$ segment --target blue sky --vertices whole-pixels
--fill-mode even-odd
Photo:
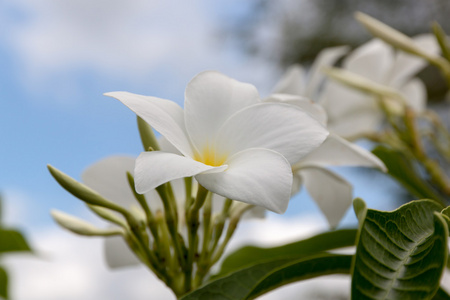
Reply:
[[[133,114],[115,100],[102,96],[105,92],[123,90],[170,99],[182,104],[184,88],[189,79],[204,69],[216,69],[244,80],[266,80],[269,75],[251,75],[256,63],[233,50],[217,37],[220,20],[240,10],[225,2],[209,7],[206,2],[194,1],[189,5],[171,1],[134,1],[129,4],[125,1],[71,1],[65,7],[56,1],[8,1],[0,3],[0,29],[0,61],[1,133],[2,137],[0,187],[2,191],[18,190],[27,195],[35,212],[31,218],[37,222],[49,222],[48,207],[70,209],[80,204],[60,189],[49,175],[45,165],[49,163],[78,179],[84,167],[108,155],[117,154],[138,155],[141,149]]]
[[[106,92],[122,90],[174,100],[182,104],[185,84],[198,72],[210,69],[218,70],[233,78],[255,84],[262,96],[268,93],[282,71],[270,63],[244,55],[236,45],[220,38],[221,23],[230,22],[250,7],[238,1],[218,1],[213,3],[205,1],[167,1],[83,0],[73,1],[41,0],[5,0],[0,2],[0,164],[0,191],[4,197],[8,224],[22,228],[37,248],[46,251],[70,251],[53,270],[40,262],[27,262],[49,270],[49,281],[56,280],[61,269],[86,267],[80,271],[80,279],[88,272],[102,276],[120,276],[105,280],[104,289],[92,290],[79,283],[89,294],[74,294],[73,299],[98,299],[126,275],[106,275],[108,271],[98,263],[95,268],[102,269],[96,273],[87,267],[95,267],[90,263],[94,258],[79,257],[79,261],[69,261],[81,247],[91,247],[97,251],[96,258],[100,256],[101,240],[90,241],[70,235],[58,228],[50,218],[49,211],[54,208],[88,218],[82,203],[60,188],[47,171],[46,165],[50,164],[78,179],[83,169],[98,160],[113,154],[138,155],[141,150],[134,114],[116,100],[101,95]],[[367,189],[380,175],[368,171],[362,177],[346,168],[343,172],[355,185],[355,195],[365,198],[373,207],[391,209],[388,197],[378,201],[382,194]],[[297,224],[299,217],[310,220],[304,213],[314,213],[319,227],[323,228],[324,220],[304,191],[291,205],[285,218]],[[12,260],[11,267],[22,286],[28,284],[26,272],[13,269],[26,266],[22,260]],[[60,294],[46,290],[41,293],[33,292],[33,299],[63,299]],[[32,299],[23,289],[13,288],[19,299]],[[383,182],[385,188],[399,189],[391,181]],[[349,212],[346,223],[354,223],[353,213]],[[280,217],[273,216],[275,221],[284,224]],[[62,242],[70,244],[70,248],[61,247]],[[45,281],[40,285],[34,281],[34,287],[45,285]],[[271,35],[262,31],[261,36]],[[75,285],[74,290],[78,291],[80,286]],[[62,253],[52,253],[57,257]]]

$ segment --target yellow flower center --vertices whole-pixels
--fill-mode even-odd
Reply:
[[[201,152],[196,154],[194,157],[195,160],[203,163],[207,165],[213,166],[215,167],[223,165],[226,159],[227,159],[227,155],[220,153],[215,148],[208,145],[203,148]]]

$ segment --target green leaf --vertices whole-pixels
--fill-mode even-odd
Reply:
[[[378,146],[372,151],[376,156],[382,160],[388,169],[388,174],[394,178],[400,183],[413,195],[422,199],[426,198],[431,199],[445,203],[441,196],[435,192],[431,186],[419,175],[414,165],[414,161],[410,160],[401,152],[381,146]]]
[[[357,230],[353,229],[344,229],[323,233],[310,238],[282,246],[270,248],[264,248],[252,246],[246,246],[234,252],[227,257],[225,259],[218,274],[214,275],[213,278],[217,278],[251,265],[269,260],[274,260],[289,257],[293,259],[297,259],[318,253],[324,251],[355,245],[355,241]]]
[[[450,206],[447,207],[441,211],[441,213],[450,219]]]
[[[357,217],[357,218],[361,224],[365,218],[366,217],[367,209],[366,203],[360,198],[355,198],[353,202],[353,208]]]
[[[1,229],[0,227],[0,253],[10,252],[25,251],[31,251],[31,249],[23,236],[19,231],[13,230],[9,230]]]
[[[246,299],[251,299],[263,293],[274,289],[284,284],[292,282],[311,278],[323,275],[339,273],[349,273],[351,264],[351,255],[321,254],[316,256],[301,260],[279,259],[251,266],[214,281],[182,297],[181,300],[207,300],[212,299],[216,300],[229,299],[237,300]]]
[[[0,298],[6,299],[10,299],[8,297],[8,276],[6,271],[4,268],[0,267]]]
[[[441,214],[444,219],[447,223],[447,226],[450,230],[450,206],[446,208],[441,211]]]
[[[440,287],[432,299],[435,300],[450,300],[450,296],[446,291],[441,288]]]
[[[447,259],[448,251],[447,245],[448,229],[445,221],[440,213],[442,206],[431,200],[417,200],[404,205],[392,212],[385,212],[368,209],[358,237],[357,248],[353,265],[352,290],[352,299],[431,299],[438,289],[441,275]]]
[[[283,267],[273,272],[262,280],[252,291],[247,297],[247,298],[251,299],[287,284],[298,281],[331,274],[349,274],[352,259],[352,255],[340,255],[324,254],[321,256],[315,257],[304,260],[283,266]]]

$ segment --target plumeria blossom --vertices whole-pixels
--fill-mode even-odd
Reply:
[[[88,167],[82,174],[82,179],[85,184],[107,199],[129,210],[141,210],[130,186],[127,177],[127,172],[133,175],[135,163],[135,158],[126,156],[110,156],[99,161]],[[111,236],[105,239],[105,256],[107,264],[111,268],[116,268],[140,264],[140,262],[121,236]],[[186,236],[185,209],[185,185],[183,180],[180,179],[171,181],[171,185],[178,209],[179,227],[179,231],[182,235]],[[164,209],[163,204],[156,190],[151,190],[144,194],[148,204],[153,213],[162,212]],[[264,218],[264,210],[259,207],[255,207],[245,212],[243,219],[260,218]],[[213,214],[219,212],[222,208],[224,201],[223,197],[214,194],[212,197],[212,208]],[[176,149],[172,146],[164,139],[159,139],[160,148],[169,152],[176,153]],[[232,210],[236,207],[247,204],[233,201]],[[192,189],[193,194],[197,191],[196,182],[194,182]],[[145,214],[142,210],[141,214]]]
[[[351,204],[353,197],[353,190],[352,185],[343,178],[330,170],[326,167],[333,166],[348,166],[373,167],[386,171],[385,165],[375,156],[370,152],[359,146],[349,142],[335,134],[330,133],[324,143],[318,148],[292,165],[294,177],[292,194],[298,193],[303,184],[307,191],[317,204],[327,219],[331,227],[336,227]],[[287,103],[301,107],[315,118],[326,127],[327,117],[325,110],[319,105],[306,98],[300,96],[285,94],[274,94],[264,100],[270,102],[280,102]]]
[[[326,138],[328,131],[315,119],[298,107],[282,103],[263,103],[253,85],[239,82],[217,72],[208,71],[199,74],[190,81],[185,92],[184,110],[174,102],[160,98],[138,95],[126,92],[114,92],[105,94],[119,100],[133,111],[169,141],[182,155],[159,151],[142,152],[137,159],[135,168],[136,192],[145,193],[166,182],[180,178],[194,176],[198,183],[210,191],[230,199],[236,200],[259,206],[281,214],[286,210],[290,197],[293,178],[291,165],[318,147]]]
[[[398,91],[404,98],[407,104],[417,112],[424,111],[426,104],[426,92],[423,83],[418,79],[413,77],[416,73],[426,66],[426,60],[400,51],[396,52],[392,47],[377,39],[373,39],[354,50],[343,62],[342,67],[343,69],[364,77],[376,83],[384,85]],[[325,87],[320,102],[326,110],[329,118],[329,129],[334,132],[346,138],[355,138],[378,131],[384,119],[384,115],[375,97],[367,94],[362,93],[336,82],[329,82]],[[429,35],[422,35],[414,38],[414,42],[426,51],[432,53],[436,53],[438,47],[433,36]],[[392,99],[386,99],[388,107],[392,112],[401,112],[401,105]]]
[[[335,47],[326,48],[319,53],[308,72],[300,65],[296,64],[289,67],[282,77],[275,86],[272,92],[273,94],[282,93],[303,96],[312,100],[316,100],[319,96],[320,92],[325,76],[321,69],[334,65],[338,59],[339,59],[348,52],[349,47],[345,46],[339,46]]]

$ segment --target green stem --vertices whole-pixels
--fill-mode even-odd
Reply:
[[[214,237],[213,244],[209,252],[212,253],[214,252],[217,246],[222,235],[226,219],[228,218],[230,209],[232,204],[232,200],[227,198],[224,203],[221,214],[217,217],[217,222],[214,227]]]
[[[185,187],[185,212],[188,211],[189,207],[191,206],[193,201],[192,192],[192,177],[186,177],[185,179],[184,177]]]
[[[180,264],[182,267],[185,265],[185,261],[183,249],[180,239],[178,237],[178,227],[177,220],[178,218],[174,215],[175,213],[173,206],[174,199],[169,197],[167,190],[167,186],[164,184],[157,187],[156,189],[163,203],[165,216],[167,227],[172,238],[173,243],[175,252]]]
[[[212,242],[212,246],[208,249],[204,249],[201,258],[203,259],[199,261],[196,275],[194,279],[193,288],[196,288],[202,284],[204,278],[214,263],[211,261],[211,257],[215,250],[219,242],[222,235],[225,223],[229,215],[230,209],[233,201],[227,198],[224,203],[221,214],[216,216],[214,225],[209,232],[210,235],[213,234],[211,242],[211,236],[208,237],[207,243],[203,245],[206,247]]]
[[[209,193],[204,205],[203,210],[203,234],[202,249],[199,260],[201,260],[206,257],[207,257],[208,253],[208,245],[210,241],[211,237],[210,236],[212,231],[211,229],[211,225],[212,203],[212,193]]]
[[[165,273],[160,271],[156,262],[156,258],[152,255],[148,255],[137,238],[132,232],[128,232],[126,236],[124,237],[126,242],[140,260],[152,271],[155,275],[169,286],[169,283]]]
[[[188,232],[189,246],[188,253],[187,262],[185,270],[185,292],[191,291],[192,287],[192,276],[194,261],[197,254],[198,244],[198,229],[200,224],[199,217],[199,211],[205,202],[208,196],[209,191],[204,188],[203,186],[199,185],[198,188],[197,196],[194,202],[186,213],[187,214],[186,218],[188,227]]]
[[[156,223],[152,212],[149,207],[147,202],[145,196],[136,192],[135,187],[134,177],[130,174],[132,173],[127,172],[127,174],[128,182],[133,193],[136,199],[137,200],[144,211],[145,215],[146,215],[147,225],[151,232],[155,242],[155,244],[158,244],[159,242],[158,232]]]
[[[149,268],[162,280],[169,286],[171,286],[171,281],[164,268],[161,267],[157,258],[154,253],[150,250],[148,245],[146,241],[147,241],[143,234],[144,234],[139,225],[137,221],[129,214],[126,218],[131,230],[129,236],[134,245],[139,247],[139,251],[137,251],[145,256],[146,260],[144,261]]]
[[[240,219],[245,212],[254,207],[254,206],[250,205],[243,209],[238,212],[239,213],[233,214],[231,218],[228,226],[226,235],[224,240],[215,253],[212,259],[210,267],[211,266],[212,266],[220,259],[223,254],[224,251],[235,231],[240,220]]]
[[[164,266],[168,264],[170,270],[177,270],[177,259],[172,257],[170,249],[170,234],[163,216],[162,212],[158,211],[155,218],[158,228],[158,234],[160,237],[160,241],[157,246],[154,250],[159,254],[159,260],[161,265]]]
[[[412,109],[407,109],[405,113],[404,122],[405,122],[408,135],[410,143],[410,147],[412,152],[415,157],[424,167],[427,171],[430,177],[430,179],[444,194],[450,195],[450,180],[437,162],[426,155],[422,142],[415,123],[415,115]],[[446,205],[439,199],[434,199],[444,206]]]

